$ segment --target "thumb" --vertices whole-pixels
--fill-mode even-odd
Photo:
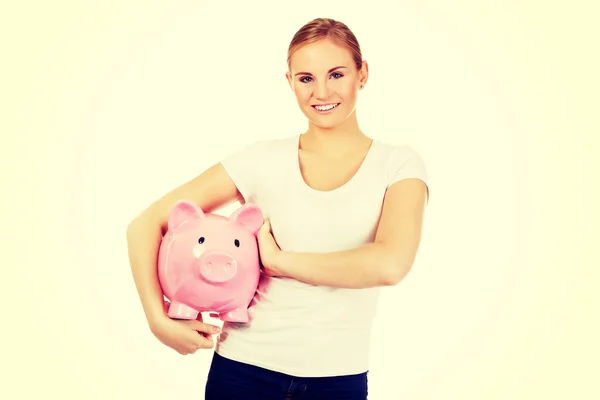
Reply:
[[[265,218],[263,224],[261,228],[262,228],[263,232],[270,232],[271,228],[270,221],[268,218]]]
[[[263,223],[257,233],[257,237],[259,240],[263,238],[265,234],[270,232],[270,226],[269,222],[267,218],[266,217],[263,221]]]
[[[210,334],[215,334],[220,332],[222,330],[218,326],[206,323],[196,320],[192,320],[191,322],[190,320],[190,325],[194,330]]]

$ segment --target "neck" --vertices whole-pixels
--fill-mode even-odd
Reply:
[[[320,127],[309,122],[309,126],[307,130],[303,135],[305,140],[302,148],[309,149],[334,155],[339,155],[347,152],[354,148],[363,146],[365,142],[370,141],[361,130],[358,124],[355,111],[342,124],[329,128]]]

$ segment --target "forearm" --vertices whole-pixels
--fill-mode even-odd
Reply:
[[[322,253],[281,252],[276,267],[282,275],[311,284],[347,288],[364,288],[395,285],[405,273],[407,268],[401,266],[397,260],[385,246],[379,243],[370,243],[363,246],[345,251]]]
[[[127,228],[127,235],[128,253],[131,271],[134,281],[146,318],[151,329],[153,328],[155,322],[160,318],[165,315],[163,293],[158,279],[157,264],[158,249],[162,238],[161,228],[142,220],[136,220]]]

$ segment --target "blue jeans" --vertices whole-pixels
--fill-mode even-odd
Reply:
[[[214,352],[205,389],[205,400],[320,400],[366,400],[368,392],[367,372],[353,375],[326,377],[296,377],[228,359]]]

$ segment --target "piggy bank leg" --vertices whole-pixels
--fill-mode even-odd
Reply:
[[[170,305],[168,312],[168,317],[175,319],[192,320],[197,318],[199,312],[196,310],[184,304],[174,301]]]
[[[237,309],[236,309],[221,315],[220,319],[227,322],[240,322],[245,323],[250,321],[248,310],[245,308],[239,308]]]

